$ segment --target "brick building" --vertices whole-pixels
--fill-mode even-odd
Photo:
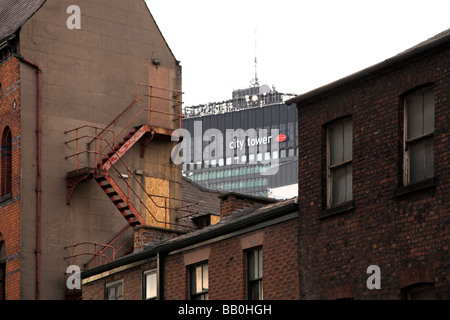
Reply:
[[[297,104],[299,120],[299,256],[301,299],[353,299],[450,298],[449,218],[450,208],[450,142],[449,138],[450,116],[450,29],[387,60],[325,86],[291,99],[286,103]],[[380,289],[369,290],[366,282],[373,271],[368,270],[368,266],[379,266]]]
[[[174,300],[201,300],[205,299],[218,300],[242,300],[249,299],[294,300],[299,299],[297,248],[297,202],[295,198],[279,202],[271,199],[233,193],[221,194],[221,217],[220,221],[191,232],[171,238],[169,234],[164,241],[157,243],[150,241],[139,251],[109,263],[85,271],[81,274],[83,281],[82,291],[84,300],[122,299],[127,300],[155,299]],[[137,229],[135,240],[140,239],[141,231]]]
[[[171,51],[143,0],[80,0],[75,2],[64,0],[3,0],[0,5],[0,231],[0,299],[64,299],[66,290],[66,270],[77,258],[77,264],[89,266],[94,261],[82,252],[100,253],[111,260],[111,253],[95,252],[96,244],[104,244],[113,251],[113,255],[120,256],[132,250],[133,227],[148,225],[178,231],[183,230],[181,191],[181,169],[170,161],[170,151],[176,143],[170,140],[172,130],[181,127],[181,66]],[[85,249],[73,245],[86,243]]]

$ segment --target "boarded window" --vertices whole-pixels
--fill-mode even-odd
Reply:
[[[146,204],[148,211],[146,211],[145,216],[146,223],[151,226],[165,227],[164,222],[170,222],[169,197],[170,193],[169,186],[169,181],[167,180],[150,177],[146,177],[146,191],[152,197],[147,197]]]

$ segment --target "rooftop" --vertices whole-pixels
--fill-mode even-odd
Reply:
[[[412,60],[426,55],[450,44],[450,28],[410,48],[398,54],[379,63],[331,83],[297,96],[286,101],[287,104],[306,104],[350,87],[356,83],[370,79],[402,65]]]
[[[22,27],[34,14],[45,2],[47,0],[1,0],[2,3],[0,7],[0,42],[2,42]]]

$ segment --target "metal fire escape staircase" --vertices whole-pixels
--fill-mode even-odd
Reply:
[[[95,180],[100,187],[132,228],[143,225],[147,225],[145,217],[150,215],[155,222],[166,228],[175,227],[184,229],[189,228],[189,207],[196,204],[173,198],[149,194],[131,168],[125,162],[123,157],[135,144],[140,143],[140,156],[143,157],[145,150],[152,140],[157,139],[171,141],[173,129],[153,125],[153,114],[155,113],[167,116],[178,122],[178,127],[181,128],[181,91],[172,90],[138,83],[136,87],[136,98],[110,125],[105,128],[89,125],[84,125],[68,131],[65,134],[73,136],[65,142],[66,146],[75,144],[75,153],[68,155],[66,159],[76,158],[76,170],[68,172],[66,182],[66,204],[70,204],[74,192],[79,183]],[[156,100],[163,100],[172,103],[176,103],[177,113],[164,112],[153,107]],[[170,212],[174,210],[178,212],[185,211],[185,223],[171,222]],[[148,206],[148,201],[155,207],[165,210],[164,220],[157,219]],[[103,249],[93,255],[102,256],[104,252],[119,237],[117,236],[109,243],[103,245]],[[136,107],[145,98],[149,99],[149,106],[136,111]],[[170,207],[171,200],[181,201],[182,205],[174,208]],[[145,87],[149,92],[138,96],[138,87]],[[148,123],[140,124],[143,113]],[[84,139],[89,139],[89,143],[83,144]],[[164,206],[161,201],[155,201],[156,198],[163,200]],[[120,182],[116,181],[115,177],[120,177]],[[121,124],[126,118],[127,124]],[[81,148],[86,145],[86,149]]]

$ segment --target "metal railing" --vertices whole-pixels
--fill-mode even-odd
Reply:
[[[179,128],[181,128],[181,121],[182,117],[181,112],[181,91],[152,86],[140,83],[136,85],[136,98],[131,105],[126,108],[113,122],[104,128],[91,125],[85,125],[66,131],[66,134],[74,133],[75,137],[68,140],[64,143],[67,145],[75,143],[75,153],[66,156],[66,159],[75,157],[77,173],[82,167],[92,167],[101,169],[102,163],[108,163],[118,176],[123,176],[123,173],[111,160],[110,154],[113,150],[112,157],[117,150],[115,148],[118,138],[122,136],[124,132],[130,132],[131,128],[135,122],[143,113],[148,112],[148,120],[151,128],[153,121],[152,113],[158,113],[173,116],[179,121]],[[147,212],[157,224],[162,224],[165,228],[169,225],[181,226],[188,229],[190,228],[188,218],[191,214],[189,212],[189,208],[198,203],[186,201],[177,198],[157,195],[148,193],[146,189],[130,167],[123,160],[121,156],[115,160],[125,167],[127,179],[121,179],[124,181],[126,190],[120,189],[120,184],[116,182],[110,173],[107,177],[112,180],[119,187],[121,192],[125,195],[129,204],[132,195],[139,203],[139,214],[144,218]],[[168,113],[153,109],[153,99],[160,99],[177,103],[178,110],[178,114]],[[119,122],[145,97],[150,97],[149,108],[143,108],[123,127],[118,127]],[[164,209],[165,215],[164,220],[158,220],[145,203],[142,196],[147,197],[156,208]],[[184,210],[186,211],[184,216],[186,221],[185,225],[178,223],[170,222],[170,216],[171,210],[179,211]],[[170,92],[178,99],[164,98],[153,94],[155,89]],[[147,87],[150,93],[138,96],[138,91],[139,87]],[[181,202],[183,205],[171,208],[170,201]],[[85,165],[80,165],[80,156],[86,156]],[[84,139],[91,139],[85,144],[86,148],[82,148],[80,145]],[[164,205],[155,202],[155,198],[163,200]],[[131,180],[138,190],[133,188]],[[86,130],[95,131],[86,133]],[[91,155],[93,155],[93,165]]]

